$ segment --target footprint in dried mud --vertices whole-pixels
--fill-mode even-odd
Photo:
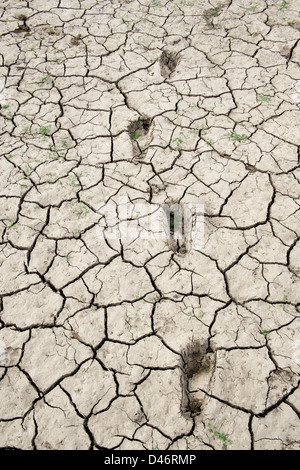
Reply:
[[[132,143],[133,151],[133,158],[142,158],[146,149],[147,149],[150,143],[152,137],[149,133],[151,125],[151,118],[146,116],[142,116],[135,121],[131,122],[127,129]],[[145,140],[145,137],[149,137]]]
[[[161,75],[165,78],[170,78],[176,69],[177,65],[179,64],[180,58],[180,54],[175,52],[164,50],[161,55],[160,58],[159,63],[160,61]]]
[[[22,24],[16,29],[12,32],[19,34],[18,33],[28,32],[26,33],[30,32],[30,29],[26,23],[27,19],[28,19],[26,15],[22,14],[21,14],[16,17],[19,21],[22,21]]]
[[[195,342],[187,347],[183,354],[183,367],[185,382],[187,401],[185,408],[187,412],[191,413],[193,415],[200,414],[202,410],[205,397],[205,391],[209,386],[214,367],[215,359],[215,355],[206,348],[202,347],[199,342]]]
[[[76,37],[72,37],[70,41],[70,45],[73,46],[78,46],[81,42],[81,34],[78,34]]]

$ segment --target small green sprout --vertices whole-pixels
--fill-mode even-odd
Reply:
[[[266,338],[271,332],[270,330],[263,330],[262,333]]]
[[[48,126],[41,126],[39,130],[39,132],[40,134],[45,136],[49,135],[49,134],[51,131],[51,127],[50,125]]]
[[[83,214],[84,216],[88,214],[90,212],[87,206],[84,205],[86,204],[80,203],[79,209],[76,213],[76,215],[81,215]]]
[[[211,423],[208,423],[209,431],[213,433],[214,437],[215,436],[223,442],[224,449],[225,447],[226,449],[228,444],[232,444],[232,442],[229,438],[228,440],[228,434],[222,433],[221,433],[214,428],[213,430],[211,427]]]
[[[131,139],[136,140],[143,134],[134,132],[130,134]]]
[[[215,8],[214,10],[210,12],[210,16],[217,16],[221,11],[221,9],[219,8]]]
[[[288,2],[287,2],[284,0],[283,0],[279,8],[280,11],[284,11],[283,10],[288,8]]]
[[[283,298],[283,302],[288,302],[288,296],[285,294]],[[287,308],[286,305],[282,304],[281,305],[282,307],[285,312],[287,312]]]
[[[178,138],[173,139],[173,142],[176,142],[176,148],[177,150],[181,150],[181,145],[183,141],[183,140],[177,137]]]
[[[44,76],[40,81],[41,82],[37,82],[39,86],[40,86],[44,85],[42,84],[53,85],[53,78],[51,76],[47,75],[48,76]]]
[[[249,7],[244,11],[246,12],[251,11],[255,12],[255,11],[257,7],[257,5],[253,5],[253,4],[252,0],[249,4]]]
[[[234,132],[230,132],[232,133],[227,134],[229,140],[233,141],[234,142],[241,142],[245,143],[248,138],[245,134],[240,135],[233,131]]]
[[[4,104],[6,105],[1,105],[1,109],[7,109],[11,106],[8,104]]]
[[[258,102],[269,102],[267,103],[271,102],[271,97],[262,95],[260,94],[258,94],[257,97],[256,96]]]

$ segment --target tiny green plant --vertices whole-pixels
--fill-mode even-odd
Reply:
[[[237,142],[243,142],[243,143],[247,141],[248,137],[244,134],[241,135],[233,131],[231,133],[227,134],[227,136],[230,141]]]
[[[287,2],[284,0],[283,0],[279,8],[280,12],[281,11],[288,8],[288,2]]]
[[[246,12],[250,11],[255,12],[255,11],[257,7],[257,5],[253,5],[253,4],[252,0],[249,4],[249,7],[244,11]]]
[[[210,16],[217,16],[221,11],[221,9],[220,8],[216,8],[210,12]]]
[[[266,338],[271,332],[270,330],[263,330],[262,333]]]
[[[39,86],[40,86],[44,85],[42,84],[53,85],[53,78],[51,76],[47,75],[43,77],[42,78],[39,82],[37,82]]]
[[[258,94],[257,97],[256,96],[258,102],[269,102],[267,103],[271,102],[271,97],[262,95],[260,94]]]
[[[130,134],[131,139],[136,140],[141,136],[141,133],[134,132]]]
[[[226,449],[229,444],[232,444],[232,442],[229,438],[228,440],[228,434],[222,433],[218,431],[214,428],[213,429],[211,423],[208,423],[209,431],[214,434],[213,435],[219,439],[223,442],[223,447]]]
[[[176,148],[177,150],[181,150],[181,145],[183,142],[183,140],[178,137],[174,139],[173,138],[173,142],[177,143],[176,144]]]
[[[67,151],[69,147],[68,143],[64,139],[60,145],[55,145],[53,146],[50,142],[49,146],[50,152],[48,155],[48,158],[54,160],[52,159],[56,159],[61,158],[62,160],[65,158]]]
[[[1,109],[7,109],[11,106],[8,104],[4,104],[6,105],[1,105]]]
[[[39,129],[39,133],[44,136],[50,135],[49,134],[51,131],[51,127],[50,125],[48,126],[41,126]]]
[[[288,296],[285,294],[283,298],[283,302],[288,302]],[[285,304],[281,304],[282,307],[285,312],[287,312],[287,308]]]
[[[80,184],[79,183],[75,178],[76,177],[73,177],[68,185],[72,187],[73,187]]]
[[[7,230],[14,226],[15,224],[15,222],[11,223],[8,227],[7,225]]]
[[[77,215],[81,215],[83,214],[84,216],[88,214],[90,212],[87,206],[84,205],[86,204],[80,203],[79,209],[76,213]]]

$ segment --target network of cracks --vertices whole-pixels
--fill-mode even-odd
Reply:
[[[0,95],[1,151],[0,218],[0,448],[5,449],[226,450],[299,449],[300,299],[300,153],[299,109],[300,97],[300,24],[298,0],[215,1],[201,0],[49,0],[7,1],[1,3]]]

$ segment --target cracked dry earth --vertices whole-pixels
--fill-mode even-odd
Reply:
[[[300,171],[299,166],[300,24],[298,0],[280,1],[135,0],[119,1],[76,0],[20,1],[1,1],[1,111],[1,172],[0,447],[18,449],[158,449],[180,450],[239,449],[300,449],[299,419],[300,328]],[[190,232],[179,236],[171,206],[190,208]],[[153,231],[147,221],[155,213],[164,223]],[[203,229],[199,237],[193,228],[199,219]],[[133,231],[121,229],[134,223]],[[122,216],[126,206],[128,217]]]

